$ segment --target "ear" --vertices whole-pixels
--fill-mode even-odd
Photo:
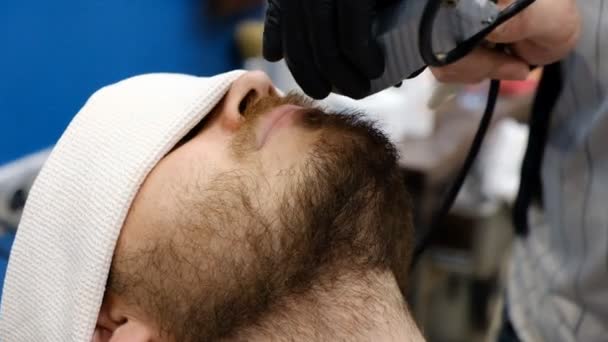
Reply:
[[[136,318],[128,315],[119,301],[115,299],[113,300],[106,298],[103,304],[99,314],[92,342],[148,342],[155,341],[155,327]]]

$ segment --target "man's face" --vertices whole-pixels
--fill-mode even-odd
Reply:
[[[405,271],[408,260],[410,235],[408,203],[392,147],[381,134],[365,123],[351,117],[326,114],[301,98],[293,96],[279,97],[267,77],[261,73],[247,73],[235,82],[226,96],[213,112],[155,167],[142,186],[132,206],[123,228],[116,248],[106,296],[98,324],[96,339],[108,340],[126,320],[135,319],[158,328],[157,338],[182,341],[230,337],[281,310],[287,298],[297,299],[330,274],[350,274],[373,268]],[[398,273],[398,282],[405,277]]]

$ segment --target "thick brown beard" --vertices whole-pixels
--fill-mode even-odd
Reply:
[[[131,300],[144,311],[153,316],[163,332],[177,341],[210,341],[238,336],[241,331],[262,325],[280,314],[286,299],[297,302],[306,296],[314,296],[314,287],[324,279],[340,279],[334,276],[349,273],[362,274],[370,270],[391,270],[404,291],[406,285],[412,233],[409,202],[402,175],[397,165],[397,153],[385,136],[355,115],[319,114],[323,119],[314,121],[314,126],[323,130],[321,136],[306,158],[305,166],[295,172],[291,186],[285,194],[277,194],[279,209],[270,218],[259,206],[257,196],[257,180],[238,174],[227,174],[203,189],[189,189],[190,195],[215,189],[213,198],[200,196],[198,202],[187,206],[182,213],[176,213],[174,229],[179,232],[175,238],[154,243],[148,249],[114,258],[108,290]],[[293,97],[264,99],[250,106],[245,114],[247,125],[253,126],[261,114],[281,104],[308,105]],[[276,332],[281,335],[289,334],[291,327]],[[353,327],[353,333],[365,327],[365,321],[358,327]],[[299,317],[293,317],[295,325]]]

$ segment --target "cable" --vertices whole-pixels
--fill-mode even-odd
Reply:
[[[454,63],[467,55],[484,40],[487,35],[497,27],[513,17],[535,2],[535,0],[522,0],[516,1],[507,7],[495,18],[488,18],[488,26],[478,33],[461,43],[453,50],[444,54],[438,55],[433,51],[433,29],[436,17],[445,0],[428,0],[422,16],[419,31],[419,49],[422,57],[428,66],[439,67]],[[432,218],[429,228],[423,235],[416,245],[412,259],[411,268],[415,267],[424,252],[441,229],[441,223],[447,216],[454,203],[457,196],[478,155],[494,114],[500,88],[500,80],[491,80],[487,104],[477,132],[473,141],[469,152],[461,169],[449,190],[442,204]]]
[[[412,267],[416,265],[420,258],[440,229],[440,225],[449,212],[454,203],[457,196],[480,151],[482,144],[492,120],[499,93],[500,85],[500,80],[492,80],[490,86],[486,108],[482,118],[477,132],[471,146],[470,151],[460,171],[448,192],[440,208],[433,216],[430,227],[421,238],[416,246],[413,256],[412,263]]]

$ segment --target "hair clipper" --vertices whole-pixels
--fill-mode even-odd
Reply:
[[[420,31],[423,17],[428,1],[440,1],[441,6],[433,23],[431,42],[434,51],[447,53],[455,49],[462,43],[484,31],[494,24],[501,12],[496,4],[488,0],[401,0],[380,10],[373,24],[373,33],[385,53],[385,71],[379,78],[372,80],[369,96],[395,85],[408,78],[414,77],[423,70],[427,65],[420,51]]]

